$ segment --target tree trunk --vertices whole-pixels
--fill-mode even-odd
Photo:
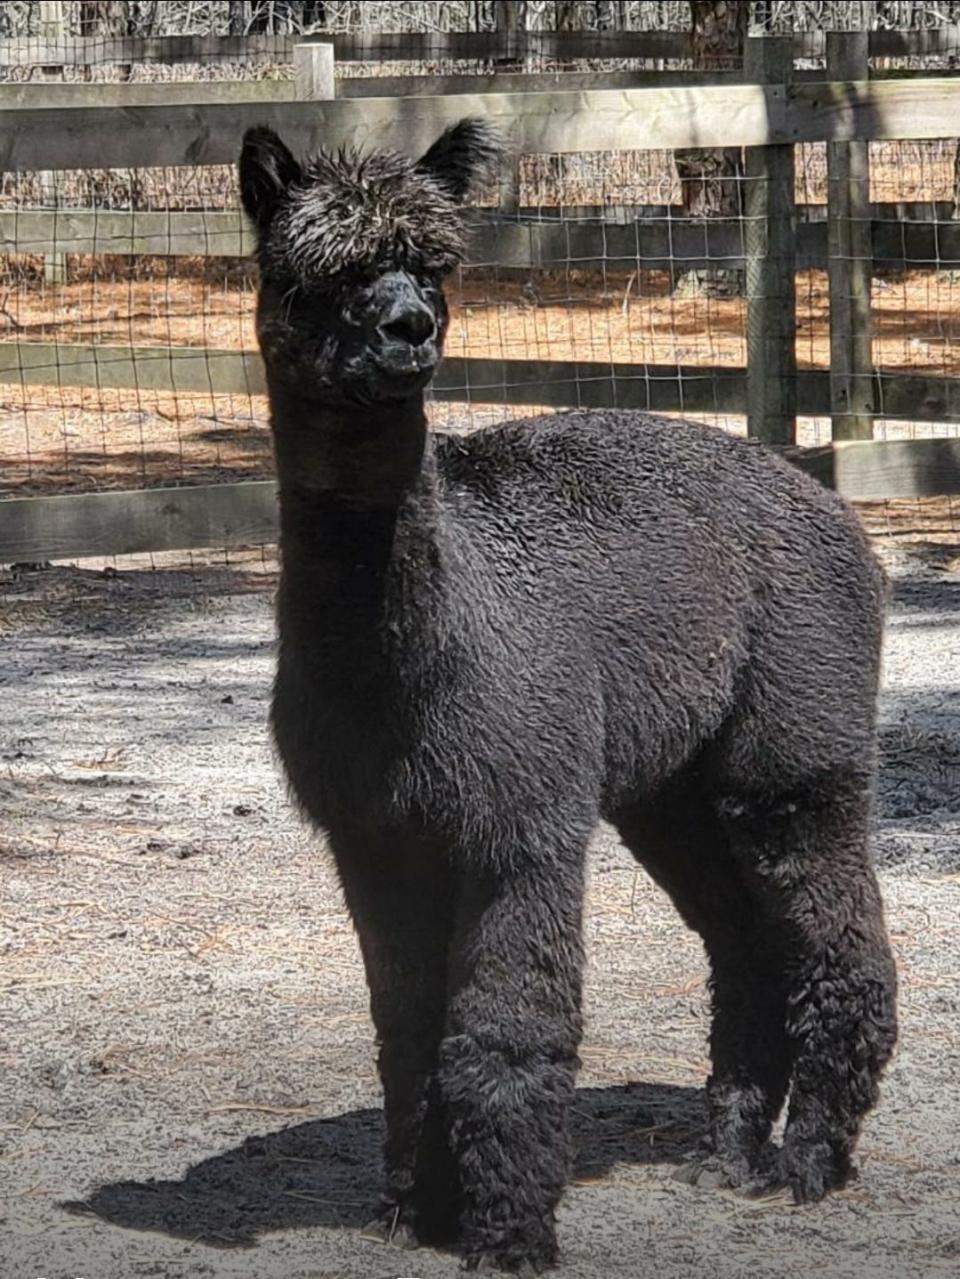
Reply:
[[[122,37],[132,34],[128,0],[81,0],[80,11],[80,34],[87,36]]]
[[[229,0],[228,7],[228,34],[234,36],[241,36],[247,34],[247,27],[252,15],[252,7],[249,0]]]
[[[680,183],[683,213],[690,218],[736,218],[741,215],[743,162],[741,149],[697,149],[676,151],[675,162]],[[691,54],[696,71],[739,69],[742,65],[750,5],[728,0],[691,0]],[[744,284],[743,270],[733,268],[712,267],[688,271],[681,277],[678,287],[683,291],[714,297],[742,296]]]

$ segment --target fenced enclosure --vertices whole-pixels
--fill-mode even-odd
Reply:
[[[672,1172],[697,1149],[705,1117],[707,969],[699,942],[603,827],[591,847],[583,941],[589,955],[573,1181],[559,1213],[564,1279],[655,1273],[665,1279],[956,1275],[960,1080],[956,959],[960,949],[960,696],[955,675],[960,639],[960,3],[756,0],[720,38],[693,26],[687,0],[358,3],[354,0],[10,0],[0,5],[0,677],[4,698],[0,783],[0,1042],[0,1202],[10,1205],[1,1252],[17,1275],[344,1279],[403,1274],[449,1279],[456,1261],[439,1252],[396,1253],[365,1236],[381,1171],[382,1115],[360,958],[330,859],[284,796],[266,725],[275,660],[275,491],[263,372],[255,342],[253,240],[239,210],[234,163],[247,125],[271,123],[295,150],[354,143],[422,150],[446,123],[473,114],[495,118],[512,147],[502,172],[471,208],[470,260],[450,281],[451,330],[428,412],[436,429],[461,433],[533,413],[613,404],[690,417],[768,442],[855,500],[891,579],[873,842],[901,979],[902,1043],[860,1147],[861,1180],[812,1209],[678,1185]]]
[[[879,502],[887,520],[900,500],[936,499],[937,519],[954,530],[960,465],[957,316],[960,312],[960,224],[956,220],[956,135],[960,85],[950,74],[959,28],[744,35],[739,48],[692,59],[690,35],[670,30],[523,30],[515,6],[476,7],[476,29],[372,32],[326,16],[334,34],[67,35],[64,6],[47,5],[45,29],[0,41],[0,158],[0,246],[6,255],[0,305],[1,462],[0,561],[28,561],[270,542],[275,520],[263,378],[252,330],[251,238],[237,207],[233,164],[244,127],[269,122],[298,150],[373,142],[415,151],[460,116],[482,114],[497,122],[513,151],[506,173],[473,212],[471,258],[452,285],[453,321],[431,408],[438,428],[461,430],[532,411],[613,405],[700,417],[775,445],[856,500]],[[195,80],[199,58],[216,68],[271,69],[275,78]],[[138,73],[155,67],[190,78],[144,84]],[[122,81],[90,83],[121,68]],[[727,165],[712,176],[702,157]]]

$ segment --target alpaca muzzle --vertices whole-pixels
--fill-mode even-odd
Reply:
[[[416,281],[407,272],[395,271],[380,276],[373,288],[372,302],[377,318],[374,345],[375,362],[380,376],[386,379],[413,385],[421,385],[428,381],[439,360],[438,324],[435,312]]]

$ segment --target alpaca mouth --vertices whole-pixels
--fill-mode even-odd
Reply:
[[[377,378],[386,394],[401,390],[407,393],[427,384],[434,374],[438,361],[434,354],[415,356],[411,352],[405,360],[396,360],[377,358],[376,363]]]

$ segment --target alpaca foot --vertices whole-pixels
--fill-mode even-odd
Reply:
[[[507,1273],[518,1276],[522,1279],[533,1279],[555,1265],[557,1261],[556,1249],[550,1256],[536,1258],[520,1255],[512,1248],[501,1251],[487,1252],[469,1255],[466,1260],[464,1268],[468,1271],[484,1274],[491,1273]]]
[[[509,1273],[517,1276],[521,1279],[534,1279],[548,1267],[536,1265],[528,1260],[524,1260],[517,1265],[508,1262],[504,1262],[495,1257],[485,1255],[475,1260],[471,1260],[466,1263],[465,1269],[472,1272],[481,1273]]]
[[[839,1150],[827,1141],[812,1143],[790,1142],[789,1135],[779,1155],[775,1176],[779,1185],[790,1189],[795,1203],[799,1205],[819,1202],[831,1191],[841,1189],[850,1181],[857,1178],[858,1172],[852,1165],[847,1151]]]
[[[556,1265],[558,1261],[558,1251],[552,1219],[549,1223],[539,1223],[532,1229],[517,1230],[505,1238],[498,1240],[489,1236],[466,1243],[464,1269],[481,1273],[502,1272],[522,1276],[527,1279],[540,1274]]]

